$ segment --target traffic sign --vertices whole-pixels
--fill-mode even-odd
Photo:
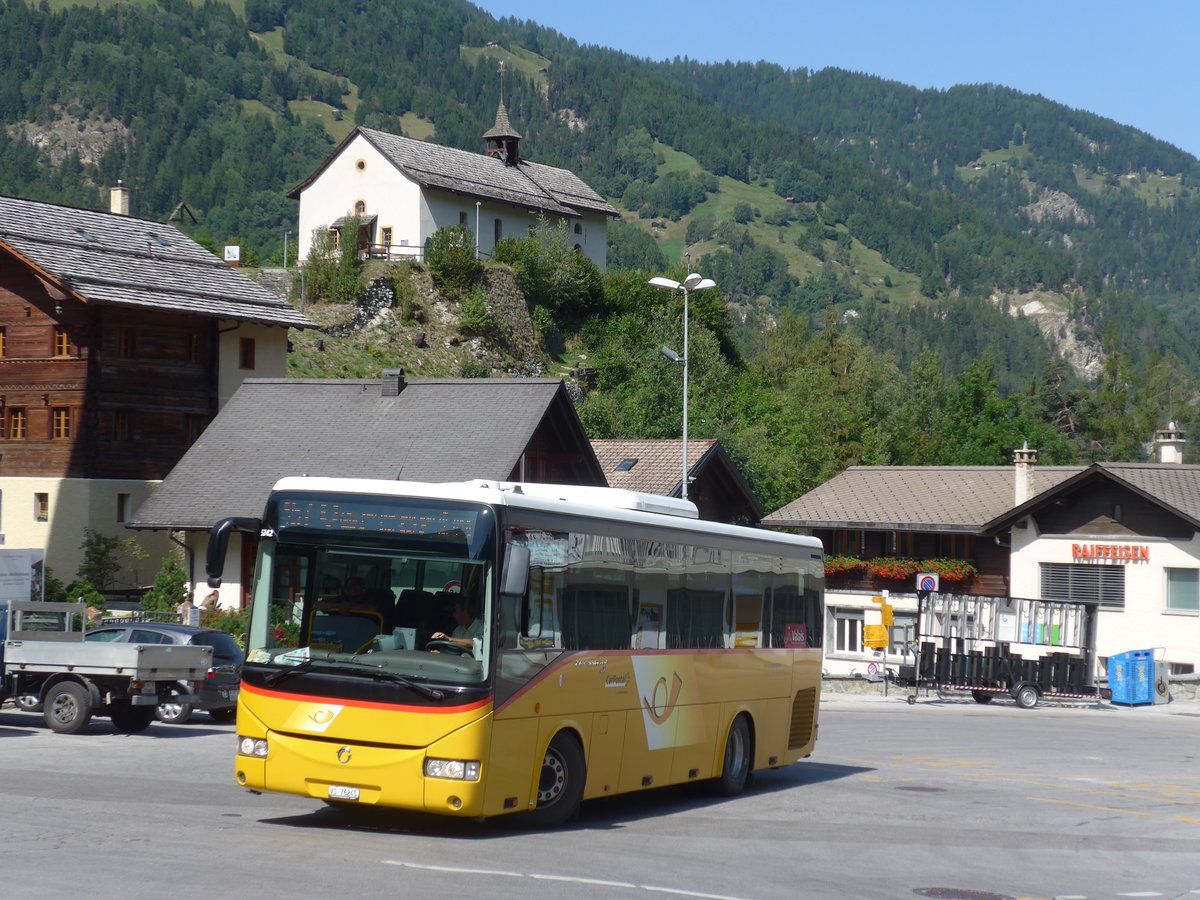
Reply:
[[[888,629],[883,625],[868,624],[864,626],[863,633],[863,646],[871,648],[886,648],[889,644]]]
[[[938,592],[940,588],[940,578],[938,574],[934,573],[918,573],[916,576],[916,592],[919,600],[927,600],[934,593]]]

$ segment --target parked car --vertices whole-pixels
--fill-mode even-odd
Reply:
[[[234,638],[225,632],[209,628],[185,625],[136,622],[137,623],[104,625],[88,631],[84,640],[149,644],[168,644],[209,646],[213,648],[213,664],[204,681],[193,683],[181,682],[171,702],[159,705],[155,713],[161,722],[180,724],[189,720],[194,710],[204,710],[218,723],[232,722],[236,715],[237,700],[244,653]]]

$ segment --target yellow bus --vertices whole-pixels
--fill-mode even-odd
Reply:
[[[371,805],[467,817],[522,813],[534,827],[551,827],[574,817],[582,800],[673,784],[707,781],[720,795],[738,794],[754,770],[786,766],[811,753],[816,739],[822,656],[824,555],[817,539],[699,520],[689,501],[603,488],[476,481],[448,484],[295,477],[275,484],[262,519],[224,519],[209,535],[209,584],[217,586],[230,530],[260,534],[237,721],[236,782],[250,790],[301,794],[338,806]]]

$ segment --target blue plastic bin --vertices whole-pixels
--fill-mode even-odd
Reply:
[[[1131,705],[1153,704],[1155,699],[1154,650],[1134,650],[1110,656],[1108,662],[1108,677],[1112,704]]]

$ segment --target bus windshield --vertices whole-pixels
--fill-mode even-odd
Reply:
[[[309,671],[417,685],[470,685],[486,680],[490,664],[488,615],[492,587],[495,537],[494,516],[486,505],[383,496],[287,493],[272,496],[264,519],[247,636],[247,663],[280,667],[271,682]]]

